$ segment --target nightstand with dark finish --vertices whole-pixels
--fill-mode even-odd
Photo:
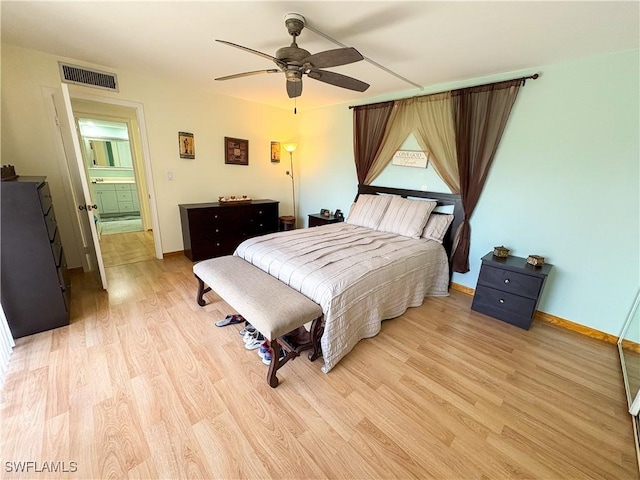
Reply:
[[[332,215],[331,216],[327,216],[320,214],[308,214],[308,226],[313,227],[342,222],[345,219],[336,217]]]
[[[524,258],[513,256],[501,258],[490,253],[482,257],[482,264],[471,309],[525,329],[529,329],[547,277],[552,267],[552,264],[545,264],[540,267],[529,265]]]

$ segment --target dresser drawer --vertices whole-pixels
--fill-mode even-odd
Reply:
[[[38,190],[41,205],[43,213],[46,214],[52,206],[52,198],[50,192],[49,186],[47,182],[44,182]]]
[[[48,234],[49,241],[52,242],[54,239],[56,233],[57,225],[56,219],[53,206],[51,207],[45,217],[45,222]]]
[[[478,283],[488,287],[495,288],[502,291],[515,294],[533,299],[537,299],[543,282],[542,278],[495,267],[488,265],[483,265],[478,279]]]
[[[62,255],[62,244],[60,238],[59,232],[56,228],[56,232],[53,241],[51,242],[51,246],[54,259],[57,268],[61,265]]]
[[[523,297],[482,285],[478,285],[476,289],[472,305],[473,310],[493,317],[523,328],[528,329],[532,320],[537,300]]]
[[[115,184],[115,190],[119,192],[131,192],[131,184]]]
[[[238,244],[232,240],[224,239],[220,239],[216,241],[193,241],[191,247],[191,260],[196,261],[220,256],[233,254]]]

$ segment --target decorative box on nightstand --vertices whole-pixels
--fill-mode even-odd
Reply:
[[[552,264],[545,264],[539,268],[529,265],[524,258],[513,256],[503,258],[495,257],[492,252],[482,257],[482,264],[471,309],[525,329],[529,329],[548,274],[552,268]]]
[[[338,218],[332,215],[331,216],[327,216],[320,214],[308,214],[308,223],[309,227],[313,227],[330,224],[335,223],[342,222],[343,220],[342,218]]]

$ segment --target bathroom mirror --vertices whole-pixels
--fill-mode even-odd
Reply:
[[[133,161],[127,124],[122,122],[87,118],[77,118],[85,161],[89,169],[133,169]]]
[[[110,140],[90,138],[83,138],[87,163],[89,168],[107,168],[112,167],[133,169],[132,157],[130,147],[128,140]]]
[[[640,465],[640,426],[639,422],[640,402],[640,289],[636,295],[635,300],[625,323],[617,343],[618,347],[628,404],[629,413],[632,415],[634,433],[639,465]]]

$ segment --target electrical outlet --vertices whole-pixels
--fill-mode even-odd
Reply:
[[[422,185],[421,188],[422,191],[429,191],[428,186],[426,185]]]
[[[168,181],[172,181],[174,180],[174,176],[173,171],[167,171],[167,179]]]

